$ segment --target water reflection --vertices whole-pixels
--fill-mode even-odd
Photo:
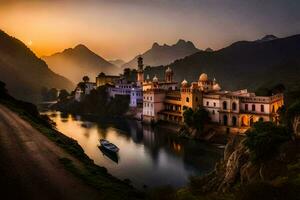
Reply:
[[[166,130],[159,128],[152,129],[152,127],[144,126],[139,122],[131,120],[117,119],[111,120],[91,117],[74,116],[57,112],[45,112],[57,125],[58,130],[68,136],[73,138],[78,141],[88,156],[94,160],[96,164],[106,167],[111,174],[122,179],[128,178],[136,187],[149,186],[172,185],[176,187],[185,185],[190,175],[199,175],[210,172],[214,167],[215,163],[220,159],[222,151],[214,146],[196,141],[180,139],[171,134]],[[100,138],[106,139],[115,144],[120,148],[118,155],[111,155],[98,148]]]

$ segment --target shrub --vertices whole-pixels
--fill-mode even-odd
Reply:
[[[281,126],[276,126],[274,123],[270,122],[265,122],[259,121],[254,124],[253,127],[246,132],[246,139],[244,144],[249,148],[250,152],[251,160],[255,162],[260,161],[264,161],[269,159],[273,157],[278,151],[280,146],[285,142],[289,140],[290,140],[291,136],[287,130],[287,129]]]

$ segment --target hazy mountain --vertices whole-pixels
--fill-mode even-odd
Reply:
[[[122,70],[109,62],[89,49],[85,45],[80,44],[75,47],[66,49],[62,52],[53,54],[54,55],[42,57],[52,70],[57,73],[66,77],[75,83],[81,81],[82,77],[85,75],[89,76],[91,80],[94,80],[97,75],[101,72],[108,74],[112,74],[116,75]]]
[[[122,65],[126,64],[124,63],[126,62],[120,59],[116,59],[114,60],[109,60],[109,62],[118,67],[122,67]]]
[[[45,62],[37,57],[26,45],[19,40],[8,35],[4,32],[0,30],[0,80],[6,83],[8,89],[12,95],[23,100],[35,102],[40,100],[40,91],[43,86],[50,88],[54,87],[60,89],[64,88],[69,90],[73,89],[73,85],[70,81],[65,78],[61,76],[56,74],[50,70]]]
[[[252,41],[240,41],[220,50],[211,52],[201,51],[185,58],[180,60],[178,60],[171,64],[171,67],[174,71],[176,80],[181,81],[185,78],[189,81],[197,81],[201,72],[206,72],[211,78],[215,77],[220,83],[223,89],[239,89],[244,88],[255,89],[264,86],[270,86],[279,83],[283,83],[290,89],[300,86],[300,35],[290,36],[290,37],[274,39],[262,42]],[[154,67],[152,68],[147,68],[145,74],[153,75],[158,74],[162,79],[165,67]]]
[[[163,45],[159,45],[158,43],[154,43],[150,49],[141,55],[143,57],[145,66],[150,65],[148,66],[153,66],[166,65],[178,59],[183,58],[186,56],[191,55],[199,51],[200,50],[196,48],[192,42],[180,39],[176,44],[170,45],[165,44]],[[125,67],[135,68],[137,64],[137,58],[139,55],[127,63],[122,66]]]

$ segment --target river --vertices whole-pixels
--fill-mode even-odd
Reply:
[[[201,175],[208,173],[213,170],[216,162],[221,158],[223,150],[219,148],[215,145],[197,141],[179,138],[173,134],[162,128],[152,128],[148,126],[144,126],[139,122],[134,120],[120,119],[102,119],[94,117],[84,117],[77,115],[65,114],[54,111],[49,111],[42,113],[48,115],[56,124],[59,131],[72,138],[77,140],[88,156],[95,161],[95,163],[108,169],[109,173],[121,179],[129,179],[134,186],[138,188],[147,187],[154,187],[166,185],[170,185],[174,187],[180,187],[186,185],[190,176]],[[106,152],[101,151],[98,147],[100,138],[106,139],[115,144],[120,148],[118,155],[112,155]]]

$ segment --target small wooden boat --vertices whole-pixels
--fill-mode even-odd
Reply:
[[[118,153],[114,152],[111,151],[104,148],[103,146],[99,145],[98,148],[99,148],[103,155],[104,156],[117,163],[118,163],[119,159],[119,157]]]
[[[119,148],[115,145],[104,139],[100,139],[101,148],[102,146],[103,148],[112,152],[117,153],[119,150]]]

